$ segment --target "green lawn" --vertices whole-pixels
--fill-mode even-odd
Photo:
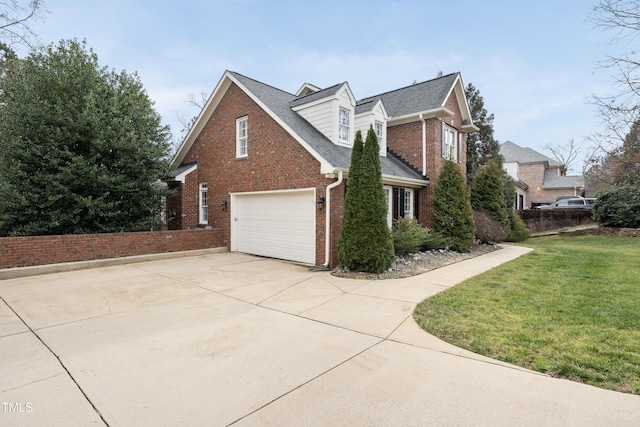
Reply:
[[[529,254],[458,285],[419,304],[414,314],[416,321],[428,332],[457,346],[497,359],[555,376],[627,393],[640,394],[640,239],[605,236],[582,236],[578,237],[549,237],[530,239],[523,245],[536,249]]]

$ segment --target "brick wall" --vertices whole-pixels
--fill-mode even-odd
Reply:
[[[433,118],[426,120],[426,175],[430,181],[429,185],[419,191],[418,199],[419,203],[419,214],[418,221],[428,227],[433,227],[433,196],[437,180],[444,163],[442,155],[442,124],[441,120]],[[422,125],[420,121],[403,124],[389,127],[387,131],[388,139],[388,147],[418,170],[422,171]],[[456,116],[443,120],[448,124],[458,129],[460,137],[460,146],[458,164],[465,178],[466,176],[466,134],[460,131],[461,122],[460,113],[454,93],[445,106],[453,111],[457,112]]]
[[[198,161],[197,170],[187,176],[180,193],[182,208],[180,221],[182,229],[202,227],[198,222],[198,184],[205,181],[208,185],[208,225],[222,229],[227,246],[230,241],[230,193],[311,188],[316,188],[316,197],[326,197],[325,188],[336,179],[327,179],[320,172],[320,163],[282,127],[236,85],[232,84],[227,91],[183,160],[183,164]],[[248,157],[236,158],[236,118],[248,117]],[[325,210],[317,213],[316,230],[316,265],[324,264],[325,252]],[[335,196],[339,191],[340,186],[332,192],[332,211],[339,208],[340,199]],[[229,203],[224,211],[220,205],[223,200]],[[332,218],[333,224],[342,219]]]
[[[222,247],[226,246],[221,229],[200,230],[166,231],[89,234],[45,236],[5,237],[0,238],[0,268],[20,267],[112,258],[141,255]]]
[[[526,210],[516,211],[526,225],[528,229],[535,233],[540,232],[560,229],[560,228],[594,224],[598,223],[591,218],[592,210],[578,209],[546,210],[540,209],[528,209]]]

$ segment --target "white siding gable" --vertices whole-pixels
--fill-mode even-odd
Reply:
[[[503,165],[504,168],[510,176],[516,180],[519,180],[519,164],[516,162],[505,162]]]
[[[334,140],[333,111],[333,99],[326,98],[316,102],[304,106],[296,112],[299,114],[318,130],[328,138],[333,141]]]
[[[376,122],[381,123],[382,125],[382,138],[379,138],[380,151],[380,155],[386,156],[387,146],[387,121],[388,117],[382,101],[378,101],[371,110],[360,114],[355,118],[355,129],[361,131],[364,139],[365,138],[370,126],[376,130]]]
[[[349,147],[353,145],[353,138],[355,134],[354,122],[355,99],[347,83],[345,83],[333,95],[306,104],[295,107],[294,110],[304,118],[319,131],[335,144]],[[349,111],[349,122],[350,128],[348,141],[339,141],[339,131],[340,125],[339,120],[340,108]]]

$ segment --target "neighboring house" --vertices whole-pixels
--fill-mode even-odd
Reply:
[[[337,263],[336,248],[340,232],[353,140],[357,130],[361,130],[365,139],[370,125],[378,135],[384,188],[388,203],[388,224],[401,217],[413,217],[426,226],[432,226],[432,198],[435,182],[446,157],[456,161],[464,174],[466,158],[466,134],[478,130],[472,123],[459,72],[357,101],[347,82],[323,89],[306,83],[294,95],[231,71],[226,70],[173,159],[170,187],[177,189],[177,196],[168,201],[169,229],[183,229],[205,227],[222,228],[230,250],[318,265],[334,267]]]
[[[500,152],[504,159],[504,168],[515,181],[517,194],[516,209],[525,209],[555,202],[557,197],[572,195],[579,196],[583,193],[585,185],[583,176],[566,176],[566,169],[564,165],[530,148],[522,147],[508,141],[500,145]]]

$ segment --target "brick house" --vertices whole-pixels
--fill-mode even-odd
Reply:
[[[566,166],[530,148],[522,147],[510,141],[500,144],[500,151],[504,159],[504,168],[507,172],[516,182],[517,197],[516,204],[516,209],[525,209],[555,202],[558,196],[579,196],[583,193],[585,186],[583,176],[566,176]]]
[[[170,229],[221,228],[230,250],[283,259],[314,265],[335,266],[337,262],[336,247],[339,236],[353,139],[358,129],[365,134],[371,125],[378,135],[384,187],[388,202],[388,224],[401,217],[413,217],[426,226],[432,226],[432,198],[435,182],[446,157],[456,161],[464,174],[466,161],[466,134],[477,130],[471,121],[460,74],[455,73],[357,101],[346,81],[324,89],[305,83],[294,95],[231,71],[226,71],[174,157],[169,185],[178,194],[167,202]]]

